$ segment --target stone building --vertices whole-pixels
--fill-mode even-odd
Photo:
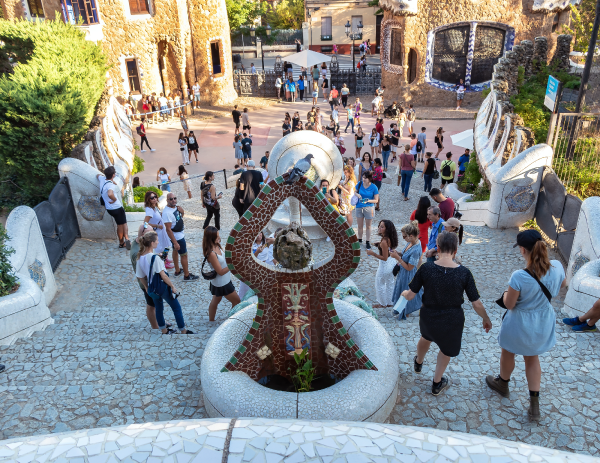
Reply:
[[[481,91],[488,86],[492,78],[493,67],[506,51],[511,50],[516,43],[526,40],[533,42],[535,37],[544,36],[548,38],[548,57],[553,53],[562,25],[569,21],[570,0],[555,2],[548,0],[440,0],[379,0],[384,13],[381,25],[380,45],[382,68],[382,84],[387,87],[386,94],[403,102],[412,102],[417,105],[450,106],[456,103],[455,87],[461,77],[470,85],[465,96],[465,105],[481,102]]]
[[[233,88],[230,34],[225,4],[225,0],[0,0],[6,19],[58,19],[75,24],[85,31],[89,40],[100,41],[111,66],[110,73],[116,93],[126,95],[130,92],[135,94],[168,93],[178,88],[193,86],[195,81],[200,82],[202,101],[209,101],[213,104],[226,104],[238,97]]]

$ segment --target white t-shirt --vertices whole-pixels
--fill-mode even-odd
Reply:
[[[243,126],[248,126],[249,124],[249,117],[248,113],[244,112],[243,114],[242,112],[242,122]]]
[[[162,213],[162,217],[163,223],[171,223],[171,228],[175,226],[177,222],[175,215],[177,208],[165,207]],[[174,237],[177,241],[184,238],[184,232],[183,231],[179,232],[173,232]]]
[[[339,123],[339,115],[338,111],[334,109],[331,114],[336,124]]]
[[[372,102],[372,104],[377,105],[375,106],[379,106],[379,105],[381,101],[381,97],[377,96],[377,98],[376,96]]]
[[[166,97],[162,96],[160,97],[159,98],[159,102],[160,106],[167,106],[168,101]]]
[[[113,210],[118,209],[123,207],[120,197],[119,191],[117,185],[112,182],[106,180],[105,176],[102,175],[98,178],[99,182],[99,187],[102,194],[102,198],[104,199],[106,210]],[[116,200],[113,204],[108,195],[108,190],[112,190],[116,199]]]
[[[276,88],[281,88],[282,84],[282,82],[281,78],[278,77],[276,80],[275,85]]]
[[[192,88],[194,94],[200,94],[200,86],[198,85],[194,85]]]
[[[149,275],[150,265],[153,253],[149,253],[145,255],[140,257],[136,266],[136,277],[141,278],[147,277],[149,283],[155,273],[159,273],[162,271],[167,271],[161,258],[157,254],[154,261],[153,268],[151,274],[153,275]]]

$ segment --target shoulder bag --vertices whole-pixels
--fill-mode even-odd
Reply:
[[[108,183],[112,182],[110,181],[106,181],[101,189],[100,193],[99,197],[100,195],[99,201],[102,206],[105,206],[105,202],[102,196],[104,189]]]
[[[216,270],[208,271],[209,272],[204,271],[204,267],[207,261],[207,257],[205,257],[203,261],[201,269],[201,273],[202,277],[206,280],[212,280],[216,278],[217,274]]]
[[[153,254],[150,264],[148,275],[148,288],[147,293],[152,297],[160,297],[168,287],[162,278],[160,273],[156,273],[152,274],[153,266],[155,259],[157,255]]]
[[[358,195],[357,197],[354,193],[350,201],[352,206],[356,206],[358,204],[359,200]],[[355,192],[353,193],[359,192],[362,185],[362,181],[355,187]]]
[[[549,302],[553,299],[551,294],[547,288],[529,269],[522,269],[530,276],[535,279],[544,295],[545,295]],[[496,300],[496,304],[502,308],[507,309],[502,318],[503,320],[508,310],[503,301],[503,297],[506,292],[504,292],[500,298]]]

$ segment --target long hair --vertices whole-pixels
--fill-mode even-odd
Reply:
[[[427,218],[427,212],[431,204],[430,200],[428,196],[422,196],[419,200],[415,213],[415,218],[418,222],[420,224],[426,223],[428,219]]]
[[[150,249],[152,244],[158,239],[158,235],[155,231],[151,231],[146,233],[139,238],[139,242],[140,248],[137,255],[137,260]]]
[[[213,177],[214,173],[211,171],[207,171],[205,174],[204,179],[205,181],[209,181],[212,175]]]
[[[366,157],[368,156],[368,162],[371,163],[372,161],[371,155],[370,153],[365,151],[363,154],[362,160],[363,162],[366,161]]]
[[[184,134],[182,131],[179,135],[178,140],[179,142],[179,140],[183,140],[184,138]]]
[[[551,266],[551,264],[548,255],[546,243],[542,240],[538,240],[535,244],[529,254],[528,259],[527,269],[531,271],[538,279],[542,277],[547,273]]]
[[[396,228],[392,221],[385,219],[380,221],[380,224],[383,223],[385,228],[385,232],[382,238],[387,238],[389,241],[389,245],[390,249],[395,249],[398,245],[398,237]]]
[[[150,190],[146,191],[146,192],[144,196],[144,203],[145,207],[153,208],[153,207],[150,202],[150,197],[153,195],[157,197],[158,200],[158,194],[154,191]],[[158,210],[158,204],[156,207],[157,207]]]
[[[463,234],[464,228],[463,230],[463,225],[461,224],[458,231],[459,245],[462,245],[463,238]]]
[[[187,174],[187,172],[184,166],[182,165],[180,165],[178,169],[179,169],[178,174],[179,175],[181,176],[184,172],[185,173]]]
[[[208,226],[204,231],[203,242],[202,244],[204,257],[207,257],[213,249],[214,246],[218,246],[222,250],[221,245],[216,243],[218,233],[218,229],[212,226]]]
[[[346,173],[346,177],[348,181],[352,181],[355,185],[357,183],[356,178],[354,172],[354,168],[353,170],[352,166],[346,165],[344,168],[344,172]]]

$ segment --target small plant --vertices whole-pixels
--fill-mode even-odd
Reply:
[[[540,228],[539,228],[535,219],[530,219],[522,225],[521,226],[520,228],[523,229],[534,229],[538,231],[540,231]]]
[[[134,158],[132,174],[133,175],[144,171],[144,166],[145,160],[144,160],[136,154],[135,156],[134,154]]]
[[[0,297],[7,296],[16,290],[17,284],[17,279],[15,275],[11,264],[9,260],[9,256],[14,253],[14,250],[6,245],[6,241],[8,240],[8,236],[4,227],[0,223]]]
[[[140,186],[133,189],[134,195],[134,202],[143,202],[144,200],[145,195],[147,191],[152,191],[156,193],[158,197],[162,196],[163,192],[155,186],[145,187]]]
[[[133,205],[123,205],[125,212],[145,212],[145,208],[141,206]]]
[[[478,185],[472,193],[471,198],[467,200],[467,202],[486,201],[490,199],[490,190],[488,184],[484,181],[482,185]]]
[[[311,386],[316,370],[310,358],[306,347],[300,354],[294,353],[294,359],[297,366],[295,374],[292,374],[292,378],[296,392],[310,392]]]

